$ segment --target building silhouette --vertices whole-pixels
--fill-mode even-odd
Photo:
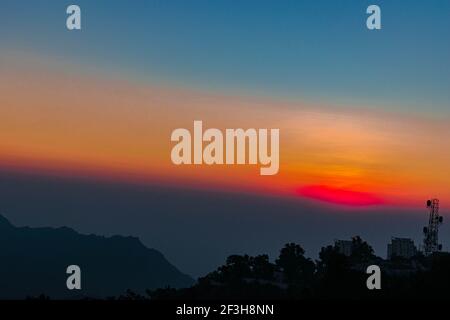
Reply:
[[[413,240],[408,238],[398,238],[394,237],[390,240],[392,241],[387,246],[387,256],[390,261],[393,257],[400,257],[404,258],[409,259],[413,257],[417,254],[417,249],[415,245]]]
[[[351,256],[353,248],[353,242],[350,240],[335,240],[335,248],[337,248],[338,252],[346,256]]]

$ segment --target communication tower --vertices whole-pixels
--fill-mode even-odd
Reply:
[[[432,199],[427,201],[427,207],[429,211],[429,219],[428,226],[423,228],[424,238],[424,254],[429,255],[442,249],[442,245],[438,243],[438,230],[439,226],[443,221],[443,217],[439,215],[439,199]]]

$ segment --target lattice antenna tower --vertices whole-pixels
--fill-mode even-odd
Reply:
[[[424,238],[424,254],[429,255],[435,252],[441,251],[442,245],[438,243],[438,233],[439,227],[443,221],[443,217],[439,215],[439,199],[432,199],[427,201],[427,206],[429,213],[429,219],[428,226],[423,228]]]

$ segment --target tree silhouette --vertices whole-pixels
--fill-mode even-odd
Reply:
[[[169,288],[156,290],[149,292],[150,299],[249,299],[306,299],[325,299],[412,298],[449,297],[448,290],[450,283],[450,253],[441,253],[430,256],[419,256],[408,259],[402,259],[401,264],[397,261],[386,261],[376,257],[371,246],[359,237],[352,237],[352,254],[348,256],[341,254],[336,246],[331,245],[321,248],[319,259],[315,263],[304,256],[305,252],[300,245],[293,243],[286,244],[280,251],[279,256],[274,263],[270,262],[269,256],[265,254],[256,256],[242,255],[232,255],[227,258],[225,264],[202,278],[190,288],[178,289]],[[384,270],[391,271],[383,273],[383,290],[367,290],[366,284],[367,276],[365,269],[369,263],[381,264]],[[129,292],[121,299],[129,299],[140,300],[141,296]],[[282,280],[278,276],[279,272],[283,275]]]
[[[276,269],[275,265],[269,262],[269,256],[266,254],[262,255],[259,255],[255,257],[251,257],[250,262],[250,264],[252,272],[252,276],[257,279],[261,279],[270,280],[274,278],[274,273]]]
[[[349,262],[347,257],[339,252],[339,250],[334,246],[329,245],[329,246],[321,248],[319,255],[319,259],[320,259],[317,263],[318,273],[322,275],[327,274],[331,274],[333,275],[341,273],[349,267]]]
[[[311,259],[303,257],[305,252],[303,248],[299,245],[294,243],[288,243],[281,249],[279,257],[276,261],[276,265],[280,268],[284,276],[287,283],[294,285],[306,284],[310,282],[313,277],[316,268],[314,263]]]
[[[362,262],[366,262],[374,259],[375,257],[373,248],[365,241],[362,240],[360,236],[354,236],[352,239],[352,251],[351,258],[357,261]]]

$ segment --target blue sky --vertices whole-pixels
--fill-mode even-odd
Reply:
[[[328,1],[254,0],[242,1],[208,0],[132,1],[117,0],[77,1],[61,1],[39,0],[33,2],[2,0],[0,4],[0,49],[10,52],[20,51],[74,64],[88,70],[112,72],[126,78],[208,90],[278,97],[345,105],[368,106],[438,115],[450,110],[450,1]],[[82,32],[68,32],[65,28],[65,8],[72,2],[82,7],[83,28]],[[382,11],[382,31],[368,31],[365,25],[366,9],[369,4],[378,4]]]

